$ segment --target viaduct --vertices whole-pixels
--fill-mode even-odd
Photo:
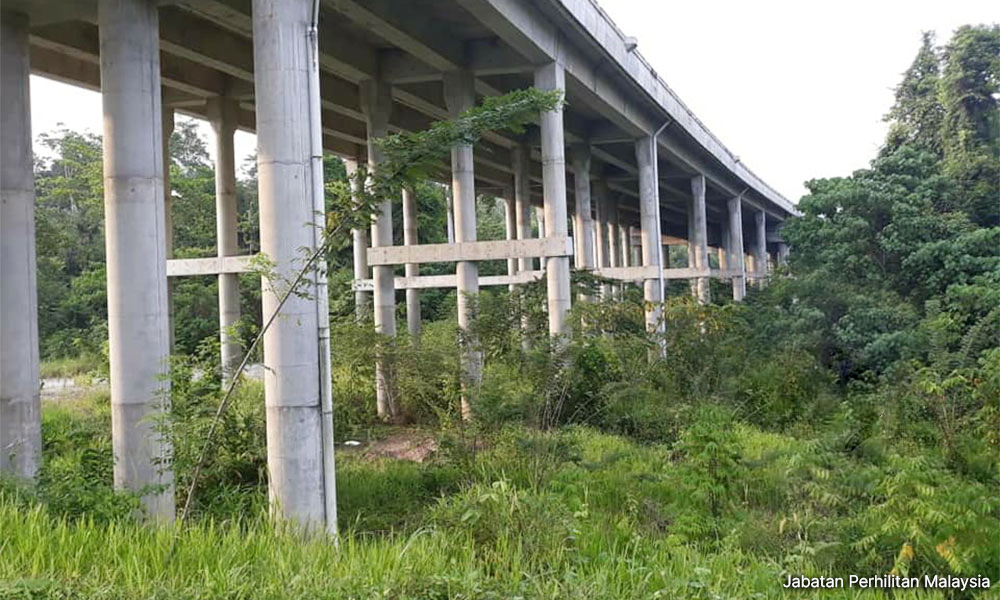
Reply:
[[[237,273],[247,270],[247,257],[237,256],[234,133],[239,128],[257,135],[261,249],[282,277],[295,273],[303,249],[317,248],[323,203],[321,158],[324,152],[376,168],[380,154],[370,141],[392,132],[420,130],[472,107],[478,99],[532,86],[565,93],[566,106],[543,114],[524,136],[489,135],[475,146],[457,145],[441,179],[450,186],[451,236],[447,245],[416,245],[415,200],[403,193],[404,246],[393,246],[391,202],[384,202],[369,231],[354,230],[356,302],[371,303],[376,331],[395,335],[395,290],[406,289],[407,327],[419,332],[419,289],[438,286],[459,290],[458,325],[468,327],[471,315],[468,299],[482,287],[546,280],[549,332],[562,336],[571,302],[570,268],[585,269],[609,280],[642,284],[649,328],[657,328],[665,279],[689,279],[698,301],[709,302],[709,277],[731,280],[734,300],[743,299],[748,279],[762,278],[788,251],[777,230],[796,208],[743,165],[681,102],[594,0],[3,0],[0,34],[0,409],[0,469],[30,479],[39,467],[41,440],[29,73],[100,91],[103,102],[103,150],[114,477],[117,487],[142,491],[147,514],[167,521],[175,516],[171,472],[157,460],[170,450],[149,421],[170,397],[165,374],[170,346],[169,277],[217,275],[224,369],[239,361],[239,349],[226,332],[239,315]],[[313,527],[335,527],[327,297],[324,279],[316,277],[312,294],[291,297],[263,339],[270,495],[276,515]],[[209,120],[216,133],[217,259],[172,260],[168,140],[176,111]],[[477,241],[475,206],[477,192],[506,200],[507,241]],[[665,261],[664,246],[680,243],[688,244],[688,266],[674,269]],[[476,261],[508,259],[508,275],[479,278]],[[421,262],[457,262],[455,275],[419,276]],[[381,368],[376,379],[380,414],[392,411]],[[278,291],[264,283],[264,316],[277,309]],[[478,358],[469,351],[468,372],[476,376]],[[709,248],[718,250],[719,268],[710,268]],[[404,277],[393,276],[398,264],[406,264]]]

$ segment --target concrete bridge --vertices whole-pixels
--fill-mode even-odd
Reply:
[[[237,256],[234,132],[240,128],[257,134],[261,248],[284,277],[294,272],[302,248],[317,247],[317,207],[322,208],[322,152],[375,167],[381,157],[370,141],[394,131],[413,131],[462,112],[484,97],[531,86],[564,92],[568,105],[545,114],[521,138],[491,133],[475,146],[457,145],[439,175],[449,186],[453,236],[446,245],[417,246],[414,199],[403,193],[404,246],[393,247],[391,203],[385,201],[370,231],[354,231],[357,305],[371,302],[377,331],[395,335],[395,289],[405,289],[409,331],[419,333],[419,289],[453,286],[459,293],[459,325],[467,328],[472,317],[467,299],[485,285],[513,285],[542,277],[547,282],[549,333],[563,336],[570,302],[570,268],[585,269],[614,281],[640,283],[651,307],[662,300],[665,279],[689,279],[699,301],[710,302],[708,278],[730,279],[735,300],[742,300],[748,279],[760,278],[788,252],[777,231],[796,208],[743,165],[681,102],[594,0],[3,0],[2,61],[0,264],[0,468],[29,478],[39,466],[40,432],[29,72],[102,92],[111,386],[116,486],[145,491],[144,503],[151,516],[173,518],[172,474],[155,463],[168,449],[149,422],[170,395],[164,375],[170,348],[169,276],[218,275],[223,366],[232,369],[240,351],[224,330],[239,317],[237,274],[247,269],[247,258]],[[270,493],[276,514],[313,527],[335,525],[326,283],[318,277],[310,296],[290,298],[264,340]],[[215,130],[218,259],[173,260],[166,144],[176,112],[208,119]],[[507,241],[476,241],[475,194],[496,195],[507,202]],[[673,269],[664,259],[664,244],[687,244],[688,266]],[[420,276],[420,263],[456,260],[455,276]],[[479,278],[477,260],[508,259],[508,275]],[[392,410],[381,368],[378,372],[379,410],[386,415]],[[279,295],[265,282],[264,315],[275,311]],[[478,358],[470,348],[465,366],[475,378]],[[659,310],[647,312],[648,327],[659,327]],[[710,247],[719,251],[719,268],[709,268]],[[393,277],[393,265],[406,264],[406,277]]]

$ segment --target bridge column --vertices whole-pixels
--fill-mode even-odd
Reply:
[[[454,203],[452,186],[449,184],[445,186],[446,222],[446,228],[447,240],[449,244],[455,243]]]
[[[789,248],[788,244],[784,242],[779,242],[777,249],[777,264],[781,266],[787,266],[788,262]]]
[[[689,266],[702,270],[709,268],[707,238],[707,224],[705,198],[706,188],[706,183],[704,175],[697,175],[691,179],[692,197],[688,205],[688,230]],[[708,277],[697,277],[692,282],[692,290],[699,304],[707,304],[711,302],[709,282]]]
[[[387,135],[392,104],[391,87],[385,82],[369,80],[360,85],[362,109],[366,117],[367,133],[368,167],[374,172],[382,160],[382,152],[373,141]],[[375,331],[387,337],[396,337],[394,275],[392,265],[378,265],[373,267],[373,311]],[[376,362],[376,392],[377,416],[383,419],[393,419],[396,413],[390,368],[385,357],[380,354]],[[392,199],[386,197],[377,209],[376,218],[371,227],[371,247],[393,246]]]
[[[170,177],[171,155],[170,157],[169,141],[175,129],[175,113],[173,107],[163,106],[163,97],[161,94],[162,151],[163,173],[164,221],[166,252],[165,256],[168,260],[174,257],[173,243],[174,231],[172,212],[172,193]],[[167,284],[167,311],[169,335],[169,349],[172,354],[175,350],[175,342],[176,332],[174,310],[174,282],[168,277]]]
[[[0,157],[0,473],[31,480],[36,474],[41,460],[41,430],[35,237],[33,167],[30,112],[28,18],[20,13],[0,11]]]
[[[728,234],[723,241],[728,244],[727,253],[729,261],[727,267],[738,272],[732,277],[733,299],[738,302],[743,300],[746,292],[746,274],[745,253],[743,237],[742,196],[736,196],[727,200]]]
[[[545,237],[545,217],[544,206],[533,206],[534,210],[537,232],[537,238],[541,238]],[[544,271],[546,269],[547,263],[544,258],[539,258],[539,268]]]
[[[545,237],[567,236],[567,214],[563,110],[561,106],[555,110],[543,112],[540,116],[541,136],[541,150],[543,174],[543,194]],[[566,316],[571,304],[570,292],[569,257],[547,257],[546,267],[548,294],[547,300],[550,336],[566,335]],[[558,90],[565,93],[565,75],[563,66],[555,61],[536,68],[534,75],[535,87],[543,91]]]
[[[417,215],[416,196],[412,190],[408,188],[402,189],[403,244],[409,246],[418,244]],[[414,342],[418,341],[421,333],[421,316],[420,293],[418,289],[408,288],[405,293],[406,297],[406,309],[408,333]],[[405,277],[417,277],[419,273],[419,265],[415,263],[406,263],[405,268]]]
[[[642,247],[641,238],[642,240],[641,226],[631,225],[633,226],[629,226],[629,251],[630,255],[629,260],[631,266],[642,266],[643,262]]]
[[[514,177],[514,190],[517,239],[521,240],[532,238],[531,223],[530,178],[529,164],[530,156],[530,147],[524,144],[520,144],[512,149],[512,157]],[[534,269],[534,259],[529,257],[520,257],[518,261],[518,270],[527,271]]]
[[[115,487],[136,490],[157,485],[159,490],[142,497],[143,507],[153,519],[172,520],[174,513],[172,472],[159,463],[170,455],[168,442],[156,430],[153,419],[163,413],[169,401],[168,358],[170,341],[166,265],[167,247],[165,219],[163,141],[159,57],[159,29],[156,3],[150,0],[100,0],[98,7],[104,133],[103,150],[111,405]]]
[[[276,281],[263,281],[262,302],[264,315],[274,314],[286,285],[304,265],[304,252],[313,253],[320,235],[315,229],[311,150],[308,37],[307,32],[312,15],[311,0],[253,0],[254,77],[258,158],[261,251],[275,263]],[[265,396],[270,501],[273,515],[309,530],[324,528],[326,518],[320,378],[319,310],[314,286],[309,286],[307,296],[292,294],[264,336]]]
[[[509,241],[518,239],[517,222],[517,209],[515,196],[512,188],[506,187],[502,191],[505,208],[505,239]],[[507,258],[507,268],[508,276],[514,276],[518,271],[518,258]],[[512,282],[508,287],[509,292],[513,292],[516,287]]]
[[[591,150],[589,145],[585,143],[572,145],[571,152],[571,161],[574,178],[575,208],[574,215],[575,233],[577,237],[574,241],[575,252],[574,257],[574,264],[576,269],[589,270],[594,267],[594,247],[590,173],[591,159]]]
[[[635,150],[638,167],[642,266],[659,266],[662,251],[659,230],[659,208],[657,204],[657,185],[654,161],[653,143],[651,137],[643,137],[635,141]],[[643,280],[644,300],[647,305],[645,312],[646,327],[649,332],[661,331],[662,319],[662,290],[658,278]]]
[[[237,231],[238,223],[234,135],[237,128],[238,104],[234,99],[218,97],[209,101],[208,110],[211,124],[216,135],[215,160],[215,183],[217,239],[217,253],[219,257],[239,255]],[[218,278],[218,291],[221,361],[224,383],[229,381],[242,358],[242,354],[238,337],[233,330],[240,317],[239,273],[219,273]]]
[[[362,227],[352,228],[353,256],[353,272],[355,280],[367,279],[371,275],[367,260],[368,234],[367,230]],[[361,183],[355,178],[360,162],[365,159],[361,157],[344,160],[351,190],[352,198],[357,205],[360,201],[359,199]],[[358,290],[354,291],[355,302],[355,317],[358,322],[362,321],[371,309],[371,296],[367,291]]]
[[[759,211],[754,214],[755,220],[755,236],[753,249],[754,259],[754,269],[757,280],[757,286],[761,288],[765,286],[768,267],[768,259],[766,247],[766,213],[763,211]]]
[[[608,230],[609,220],[608,216],[609,208],[609,202],[607,184],[603,179],[596,179],[593,183],[593,198],[595,206],[596,220],[594,231],[594,238],[596,266],[600,268],[609,268],[609,257]],[[608,300],[611,296],[611,284],[601,284],[601,300]]]
[[[472,337],[471,327],[475,318],[476,304],[479,291],[478,264],[473,261],[458,261],[456,265],[457,286],[458,322],[463,342],[463,389],[461,410],[463,418],[471,418],[470,391],[473,396],[481,380],[481,358],[477,340]],[[472,144],[457,144],[451,150],[452,186],[454,201],[455,239],[456,243],[477,241],[474,176],[473,148]],[[475,105],[474,77],[470,71],[446,72],[444,81],[445,99],[451,117],[455,118]]]
[[[621,247],[621,240],[619,220],[619,214],[617,198],[612,198],[609,193],[607,198],[608,208],[607,238],[608,246],[608,266],[614,268],[623,266]],[[613,283],[611,287],[612,298],[617,300],[621,299],[622,283]]]

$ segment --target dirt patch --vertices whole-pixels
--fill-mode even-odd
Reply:
[[[438,441],[425,433],[419,432],[400,432],[372,443],[364,452],[365,458],[385,458],[385,457],[422,463],[436,452],[438,448]]]

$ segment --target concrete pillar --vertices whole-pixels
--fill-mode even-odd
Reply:
[[[621,209],[618,213],[619,216],[618,235],[620,247],[620,262],[622,267],[627,267],[632,266],[631,231],[629,226],[624,222]]]
[[[478,264],[472,261],[460,261],[456,263],[458,323],[462,337],[463,389],[461,410],[463,418],[471,418],[471,397],[475,395],[481,380],[481,357],[476,339],[471,328],[475,319],[475,308],[479,291]],[[452,187],[454,202],[455,236],[456,243],[477,242],[476,217],[476,198],[474,180],[473,148],[471,144],[457,144],[451,149]],[[444,82],[445,100],[451,117],[455,118],[474,106],[475,102],[474,78],[471,72],[463,70],[445,73]]]
[[[172,520],[174,512],[172,471],[160,463],[170,455],[169,443],[156,431],[155,418],[163,413],[169,403],[168,367],[169,333],[166,264],[167,247],[165,217],[161,97],[159,59],[159,30],[156,3],[151,0],[101,0],[98,4],[99,37],[104,131],[103,148],[111,406],[115,486],[135,490],[156,486],[158,491],[143,496],[143,507],[153,519]]]
[[[418,245],[418,240],[416,195],[408,188],[404,188],[402,192],[403,242],[405,246]],[[414,342],[418,341],[421,333],[421,316],[420,293],[418,289],[408,288],[406,292],[406,309],[408,333]],[[405,267],[405,277],[417,277],[419,273],[419,265],[415,263],[407,263]]]
[[[692,196],[688,204],[689,226],[688,234],[689,250],[689,265],[699,270],[707,270],[709,266],[707,238],[707,223],[705,199],[706,183],[704,175],[697,175],[691,179]],[[711,302],[709,282],[709,278],[703,276],[693,279],[693,288],[697,301],[701,304],[707,304]]]
[[[262,304],[264,316],[274,313],[286,285],[302,267],[305,253],[315,250],[318,235],[312,225],[315,221],[312,182],[309,79],[307,33],[312,14],[311,0],[253,0],[254,75],[258,158],[261,251],[275,263],[276,282],[263,282]],[[319,315],[313,287],[307,296],[292,294],[264,336],[265,390],[269,486],[272,514],[306,529],[318,529],[325,525],[324,463],[319,356]]]
[[[621,250],[621,239],[619,221],[619,212],[617,198],[612,198],[609,193],[607,198],[608,208],[607,238],[608,246],[608,266],[614,268],[624,266]],[[611,286],[611,294],[614,299],[621,299],[622,284],[616,283]]]
[[[175,113],[172,107],[162,106],[162,132],[163,184],[165,241],[166,245],[166,256],[168,260],[174,258],[174,231],[172,213],[172,192],[170,176],[171,157],[169,147],[169,141],[175,129]],[[175,350],[175,338],[176,332],[175,325],[173,291],[175,282],[172,278],[167,279],[167,295],[169,338],[169,348],[172,354]]]
[[[353,274],[355,280],[369,279],[370,275],[367,258],[368,238],[368,231],[362,227],[352,228]],[[362,184],[357,178],[357,172],[361,161],[367,159],[362,157],[351,158],[344,161],[353,200],[356,205],[360,203],[360,188]],[[357,289],[354,293],[355,303],[355,318],[359,323],[365,318],[371,309],[371,293]]]
[[[373,173],[377,168],[382,160],[381,151],[373,141],[388,135],[388,125],[392,104],[391,88],[387,83],[368,79],[360,85],[362,109],[366,117],[368,148],[368,164]],[[373,266],[373,311],[375,332],[393,338],[396,334],[394,274],[392,265]],[[390,368],[386,358],[380,354],[376,362],[376,400],[378,417],[390,420],[396,416],[396,410]],[[376,247],[393,245],[392,216],[392,198],[384,198],[377,210],[376,217],[371,227],[371,246]]]
[[[659,231],[659,208],[657,204],[657,186],[652,141],[651,137],[643,137],[635,141],[635,147],[638,169],[642,265],[646,267],[658,267],[662,256],[661,239]],[[658,277],[643,281],[646,324],[648,331],[660,331],[662,324],[662,291]]]
[[[724,239],[730,244],[726,254],[729,258],[728,268],[738,272],[732,277],[733,297],[734,301],[742,301],[746,293],[745,254],[743,237],[742,196],[736,196],[727,200],[728,236]]]
[[[236,131],[239,107],[238,102],[230,98],[218,97],[210,100],[207,107],[209,119],[216,136],[215,157],[215,177],[217,244],[217,255],[221,257],[238,255],[238,221],[234,135]],[[224,384],[229,381],[242,358],[242,351],[234,328],[240,318],[239,274],[233,273],[220,273],[218,277],[218,291],[221,362]]]
[[[602,179],[597,179],[592,183],[596,220],[594,229],[595,265],[599,268],[606,268],[610,266],[609,260],[608,225],[610,221],[608,217],[609,205],[609,196],[606,182]],[[601,300],[608,300],[611,296],[611,284],[601,284]]]
[[[642,266],[643,262],[642,247],[642,240],[641,226],[629,226],[629,257],[630,265],[635,266]]]
[[[590,176],[591,156],[590,146],[586,144],[576,144],[572,147],[571,156],[574,178],[575,207],[574,220],[577,239],[575,241],[575,265],[577,269],[588,270],[594,268],[594,242]]]
[[[36,475],[41,459],[41,433],[38,330],[34,206],[33,164],[30,115],[28,18],[20,13],[0,11],[0,157],[0,473],[30,480]]]
[[[787,266],[788,262],[789,248],[788,244],[785,242],[779,242],[777,246],[777,264],[780,266]]]
[[[505,208],[505,240],[516,240],[518,236],[517,225],[517,209],[516,202],[512,188],[505,188],[503,191],[503,197]],[[514,276],[518,271],[518,258],[507,258],[507,268],[508,276]],[[508,288],[511,293],[515,290],[515,284],[509,284]]]
[[[768,260],[766,246],[766,213],[762,211],[755,212],[755,236],[753,249],[754,257],[754,269],[758,287],[763,287],[766,283]]]
[[[534,206],[536,236],[539,238],[545,237],[545,221],[544,206],[538,206]],[[543,259],[540,259],[540,268],[544,271],[547,262]]]
[[[567,236],[567,214],[563,110],[561,106],[555,110],[543,112],[540,116],[545,237]],[[547,284],[548,288],[547,300],[550,335],[557,336],[567,333],[566,316],[571,304],[570,292],[569,257],[548,257],[546,261]],[[565,93],[565,75],[563,66],[555,61],[536,68],[534,75],[534,86],[542,91],[557,90]]]
[[[521,143],[512,150],[512,157],[514,176],[514,190],[517,239],[521,240],[532,238],[531,224],[530,179],[529,163],[530,157],[530,147]],[[518,266],[519,271],[529,271],[534,269],[534,259],[529,257],[523,257],[519,259]]]
[[[448,243],[452,244],[455,243],[454,203],[453,193],[451,185],[447,185],[445,198],[446,206],[446,216],[447,238]]]

